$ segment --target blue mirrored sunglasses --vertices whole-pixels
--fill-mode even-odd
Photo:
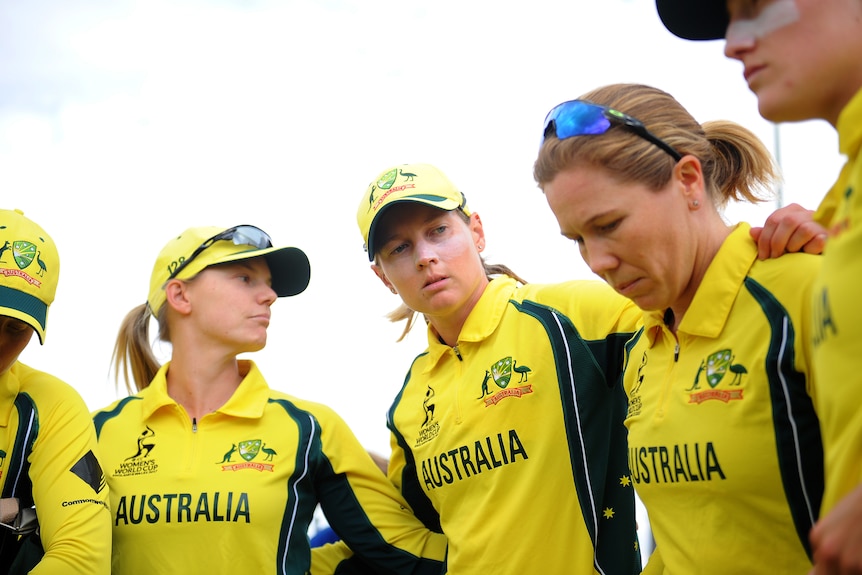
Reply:
[[[559,104],[548,113],[545,119],[543,135],[543,141],[551,134],[561,140],[577,136],[605,134],[613,125],[623,126],[632,132],[662,149],[678,162],[683,156],[668,144],[650,132],[640,120],[611,108],[603,106],[584,100],[573,100]]]
[[[231,241],[236,245],[247,245],[259,249],[264,249],[273,246],[271,239],[266,232],[254,226],[248,225],[240,225],[228,229],[206,240],[169,275],[168,280],[172,279],[178,276],[181,271],[203,251],[218,241]]]

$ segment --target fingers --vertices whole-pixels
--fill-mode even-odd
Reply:
[[[862,574],[862,531],[859,527],[862,516],[862,487],[857,487],[834,507],[830,512],[820,519],[808,535],[813,548],[814,568],[812,572],[816,575],[837,574],[845,575]]]
[[[826,230],[813,220],[813,211],[805,209],[797,204],[791,204],[773,212],[767,219],[762,228],[752,229],[752,236],[758,244],[758,259],[776,258],[785,253],[803,252],[817,254],[822,253],[826,237]]]

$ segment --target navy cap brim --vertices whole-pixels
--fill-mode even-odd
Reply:
[[[307,256],[300,248],[288,247],[269,252],[263,256],[267,261],[272,277],[272,285],[273,289],[279,297],[294,296],[304,291],[309,284],[310,276],[310,264]]]
[[[680,38],[691,40],[711,40],[724,39],[729,22],[729,17],[727,11],[726,0],[656,0],[656,6],[660,19],[669,31]]]

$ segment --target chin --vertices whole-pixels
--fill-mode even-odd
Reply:
[[[648,295],[644,295],[644,296],[628,298],[637,305],[637,307],[644,311],[664,311],[668,306],[662,303],[657,302],[656,299]]]
[[[788,122],[796,122],[811,119],[811,114],[807,114],[802,111],[798,110],[799,106],[786,99],[785,95],[780,94],[776,97],[770,97],[769,91],[762,91],[759,93],[755,93],[758,99],[758,110],[761,116],[765,119],[775,123]]]

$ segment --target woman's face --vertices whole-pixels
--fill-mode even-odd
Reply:
[[[266,261],[262,256],[245,260],[212,266],[205,269],[192,280],[185,283],[188,303],[198,331],[211,345],[221,345],[231,354],[261,350],[265,346],[271,315],[270,307],[278,297],[271,285],[271,274]]]
[[[563,171],[543,187],[546,198],[559,223],[562,235],[577,242],[583,258],[592,270],[622,295],[634,301],[643,310],[656,310],[670,307],[691,290],[690,282],[695,263],[695,246],[689,226],[687,199],[674,179],[661,191],[653,191],[640,184],[619,182],[605,169],[586,165]]]
[[[472,214],[468,223],[459,211],[445,211],[416,202],[408,202],[388,207],[376,229],[376,243],[379,247],[373,269],[387,287],[396,291],[408,307],[427,316],[433,323],[436,318],[466,317],[475,305],[488,282],[479,253],[484,244],[484,234],[478,214]]]
[[[0,315],[0,375],[5,374],[15,362],[28,344],[35,330],[28,324],[15,318]]]
[[[775,122],[823,118],[835,125],[840,112],[862,85],[862,68],[859,64],[859,55],[862,51],[862,3],[858,0],[728,0],[730,22],[726,36],[725,53],[727,57],[739,60],[744,66],[743,75],[751,91],[757,95],[760,114]]]

